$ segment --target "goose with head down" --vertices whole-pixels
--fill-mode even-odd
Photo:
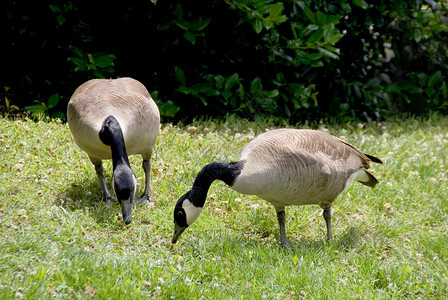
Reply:
[[[291,205],[319,205],[322,209],[327,228],[327,240],[332,239],[331,220],[331,205],[338,195],[342,192],[355,180],[365,185],[373,188],[378,182],[376,178],[366,170],[369,166],[369,162],[382,163],[380,159],[361,152],[355,147],[340,139],[331,135],[320,131],[304,129],[277,129],[261,134],[246,145],[243,149],[239,161],[230,163],[224,162],[212,162],[203,167],[197,176],[191,189],[177,201],[174,211],[174,220],[175,228],[172,243],[176,242],[184,230],[192,224],[199,216],[205,203],[209,187],[214,180],[220,180],[239,193],[254,195],[271,203],[276,210],[280,229],[280,239],[283,246],[288,245],[285,228],[285,207]]]
[[[143,84],[133,78],[120,78],[118,79],[95,79],[87,81],[76,89],[68,104],[67,113],[68,124],[76,144],[87,153],[94,166],[102,187],[104,201],[110,203],[112,199],[103,174],[102,159],[112,159],[113,167],[113,188],[118,201],[121,205],[124,223],[129,224],[132,218],[132,207],[135,196],[137,182],[128,159],[128,155],[139,154],[143,157],[143,168],[145,175],[145,188],[141,199],[143,203],[150,202],[150,175],[151,165],[150,161],[152,150],[158,135],[160,127],[160,115],[156,104]]]

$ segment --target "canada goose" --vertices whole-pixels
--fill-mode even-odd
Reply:
[[[145,188],[141,200],[146,203],[150,201],[150,177],[152,149],[158,135],[160,126],[160,115],[156,104],[143,84],[133,78],[121,78],[117,79],[95,79],[87,81],[76,89],[68,104],[67,115],[70,130],[77,145],[87,153],[94,166],[102,187],[104,201],[108,203],[113,201],[103,174],[102,159],[112,159],[113,165],[113,186],[116,197],[122,208],[123,219],[126,224],[130,224],[132,217],[132,205],[134,201],[137,182],[128,160],[128,155],[141,154],[143,159],[143,167],[145,175]]]
[[[175,228],[172,243],[175,243],[184,230],[196,220],[202,211],[210,185],[216,179],[222,180],[233,189],[239,193],[255,195],[271,203],[276,210],[280,229],[280,239],[283,246],[288,244],[285,231],[285,206],[317,204],[323,209],[323,214],[327,227],[327,240],[332,239],[331,224],[331,206],[336,197],[355,180],[373,188],[378,182],[375,177],[365,170],[369,167],[369,162],[382,163],[380,159],[363,153],[353,146],[342,140],[329,134],[315,130],[277,129],[261,134],[246,145],[243,149],[239,161],[230,163],[222,162],[213,162],[206,165],[198,174],[191,189],[178,200],[174,210],[174,218]]]

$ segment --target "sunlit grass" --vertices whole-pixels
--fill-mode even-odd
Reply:
[[[362,124],[354,123],[330,125],[319,123],[295,127],[319,129],[343,138],[367,153],[380,157],[386,164],[372,166],[372,173],[381,181],[374,190],[356,183],[335,201],[333,208],[333,232],[335,239],[328,244],[325,240],[325,225],[320,208],[316,206],[288,207],[286,229],[291,246],[287,249],[280,248],[275,210],[267,203],[256,197],[238,194],[220,182],[213,183],[202,215],[182,236],[176,245],[170,244],[173,226],[172,211],[176,200],[190,188],[196,174],[206,163],[216,160],[237,161],[242,147],[256,135],[277,127],[273,122],[253,123],[235,118],[222,121],[196,121],[191,124],[175,126],[164,123],[156,145],[152,162],[152,204],[147,207],[135,207],[131,226],[123,225],[118,205],[108,206],[100,202],[101,190],[93,167],[86,155],[73,142],[67,125],[61,123],[0,119],[0,298],[162,298],[253,298],[283,299],[300,297],[341,299],[348,298],[403,298],[442,299],[448,294],[448,152],[448,117],[431,116],[426,119],[395,119],[380,123]],[[129,159],[140,184],[138,193],[142,193],[143,173],[140,156]],[[111,163],[106,161],[105,169],[110,182]]]

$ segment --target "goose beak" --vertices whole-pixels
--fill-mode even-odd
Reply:
[[[176,222],[175,225],[174,232],[172,240],[172,244],[176,243],[178,239],[183,232],[187,227],[180,227]]]
[[[122,213],[125,224],[129,224],[131,222],[132,218],[132,202],[129,200],[122,200],[121,203]]]

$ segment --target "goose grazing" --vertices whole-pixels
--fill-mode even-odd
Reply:
[[[145,188],[141,199],[144,204],[150,201],[150,177],[152,149],[158,135],[160,126],[160,115],[156,104],[143,84],[133,78],[121,78],[117,79],[95,79],[87,81],[76,89],[68,104],[67,115],[69,127],[77,145],[87,153],[94,166],[102,187],[103,199],[106,203],[111,203],[112,199],[103,172],[102,159],[112,159],[113,165],[113,186],[116,197],[122,208],[123,219],[126,224],[130,224],[132,217],[132,205],[134,201],[137,182],[128,159],[128,155],[141,154],[143,159],[143,168],[145,175]]]
[[[327,236],[328,240],[332,239],[331,222],[331,206],[336,197],[343,191],[355,180],[373,188],[378,182],[375,177],[366,170],[369,166],[369,162],[382,163],[380,159],[363,153],[353,146],[342,140],[329,134],[315,130],[277,129],[261,134],[246,145],[243,149],[239,161],[230,163],[222,162],[213,162],[206,165],[198,174],[191,189],[178,200],[174,210],[174,221],[175,225],[172,243],[176,242],[183,231],[197,219],[203,208],[210,185],[216,179],[223,181],[238,193],[256,195],[272,204],[276,210],[280,229],[280,237],[282,246],[288,246],[285,229],[285,206],[292,205],[305,205],[316,204],[322,208],[327,227]]]

